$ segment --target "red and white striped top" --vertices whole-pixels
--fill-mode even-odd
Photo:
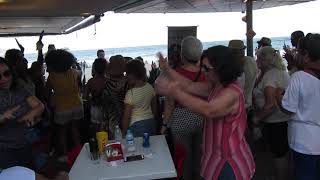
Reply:
[[[201,176],[208,180],[216,180],[219,176],[222,169],[226,162],[229,163],[233,170],[237,180],[249,180],[253,177],[255,170],[255,165],[253,157],[250,149],[245,139],[244,134],[247,126],[244,96],[242,91],[238,83],[232,83],[225,88],[231,88],[239,93],[240,100],[239,111],[235,114],[231,114],[219,119],[206,119],[205,122],[203,136],[202,154],[201,167]],[[212,91],[208,99],[209,102],[213,102],[215,97],[220,96],[218,95],[224,90],[220,91]]]

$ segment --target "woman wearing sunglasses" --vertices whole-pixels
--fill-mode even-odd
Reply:
[[[206,118],[204,122],[202,153],[201,168],[201,175],[204,179],[211,180],[223,179],[248,180],[252,178],[255,170],[255,166],[251,151],[245,139],[244,133],[247,126],[244,95],[236,79],[242,74],[242,67],[232,54],[229,48],[224,46],[214,46],[204,51],[201,60],[202,68],[206,76],[207,82],[193,82],[181,76],[168,66],[165,59],[160,55],[160,66],[162,69],[162,73],[156,81],[156,89],[158,93],[172,97],[176,101],[193,111],[204,115]],[[205,100],[196,96],[201,96],[208,99]]]
[[[34,96],[30,95],[26,89],[22,88],[18,88],[17,82],[17,78],[14,73],[12,67],[2,58],[0,58],[0,100],[1,98],[0,107],[0,169],[2,169],[14,166],[23,166],[31,168],[33,167],[32,161],[31,146],[27,141],[25,135],[28,127],[33,125],[33,121],[35,117],[41,114],[43,110],[43,104]]]

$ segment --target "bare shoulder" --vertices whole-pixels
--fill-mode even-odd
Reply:
[[[228,88],[225,88],[221,95],[222,97],[233,110],[231,111],[235,112],[238,108],[239,106],[239,102],[241,94],[241,93],[235,89],[230,87],[226,87]]]
[[[222,93],[221,95],[226,96],[232,99],[236,98],[237,99],[239,98],[240,94],[238,91],[233,88],[229,87],[226,87]]]

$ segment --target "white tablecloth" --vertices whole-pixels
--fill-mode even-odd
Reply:
[[[139,161],[125,162],[117,166],[110,166],[105,160],[101,160],[98,164],[90,160],[88,149],[84,146],[88,146],[88,143],[84,145],[81,151],[69,173],[70,180],[139,180],[156,179],[176,177],[176,172],[165,138],[162,134],[158,136],[151,136],[150,139],[151,149],[152,153],[152,157],[145,157],[145,159]],[[135,144],[137,148],[137,152],[140,152],[142,148],[142,138],[135,138]]]

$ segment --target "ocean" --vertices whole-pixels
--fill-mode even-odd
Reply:
[[[146,66],[147,70],[150,70],[151,63],[157,61],[156,56],[155,56],[157,52],[162,52],[165,56],[167,53],[167,45],[151,45],[149,46],[128,47],[122,48],[103,48],[106,54],[107,59],[108,58],[114,55],[120,54],[120,55],[134,58],[140,56],[144,59]],[[94,61],[96,57],[96,53],[97,49],[92,50],[69,50],[77,59],[79,63],[84,62],[90,67],[85,69],[85,73],[87,81],[91,76],[91,66]],[[271,37],[273,47],[283,52],[282,50],[284,43],[291,46],[290,37]],[[215,41],[211,42],[203,42],[204,50],[212,46],[219,45],[223,45],[227,46],[229,41]],[[33,53],[31,54],[25,54],[26,59],[29,61],[29,65],[37,59],[37,53]],[[257,41],[261,38],[254,38],[254,50],[257,46]]]

